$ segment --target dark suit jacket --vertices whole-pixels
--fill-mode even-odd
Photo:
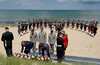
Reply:
[[[5,43],[5,42],[6,40],[7,47],[12,47],[12,41],[14,38],[12,33],[8,31],[4,33],[3,32],[1,40]],[[5,45],[4,43],[4,48],[5,46]]]
[[[30,53],[30,49],[33,47],[34,43],[29,41],[25,41],[26,45],[24,46],[21,44],[22,47],[21,52],[22,54],[24,47],[27,48],[26,51],[28,51],[28,53]]]

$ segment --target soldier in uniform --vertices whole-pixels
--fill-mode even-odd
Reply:
[[[69,25],[70,23],[68,18],[67,24],[67,28],[69,28]]]
[[[21,26],[22,36],[24,34],[23,31],[24,31],[24,27],[25,25],[23,23],[22,21]]]
[[[40,30],[38,29],[39,27],[39,21],[38,20],[36,21],[37,25],[37,30]]]
[[[83,28],[83,22],[81,20],[80,26],[81,32]]]
[[[47,34],[44,30],[43,32],[43,27],[41,27],[41,31],[39,33],[39,43],[46,43],[47,35]]]
[[[55,27],[56,32],[57,34],[58,23],[56,20]]]
[[[12,56],[12,41],[14,38],[12,33],[10,31],[9,33],[9,28],[7,27],[5,27],[5,30],[6,32],[2,34],[2,38],[1,39],[4,43],[4,47],[6,51],[7,56],[10,57]]]
[[[20,27],[20,23],[18,23],[18,33],[20,37],[21,28]]]
[[[64,20],[63,19],[62,26],[64,29],[65,24]]]
[[[33,18],[33,28],[35,31],[35,22]]]
[[[32,25],[31,21],[29,21],[29,30],[31,33],[31,25]]]
[[[77,31],[79,27],[79,21],[77,21],[76,26],[77,30],[76,28]]]
[[[47,21],[45,19],[44,24],[45,29],[47,26]]]
[[[75,23],[73,18],[72,24],[72,28],[73,30],[74,26]]]
[[[57,58],[58,62],[62,62],[62,60],[64,49],[64,43],[63,45],[64,41],[63,38],[62,40],[63,34],[61,34],[59,35],[61,36],[57,37]]]
[[[56,38],[56,34],[54,32],[53,34],[53,29],[51,29],[51,32],[48,37],[48,43],[50,44],[51,48],[51,54],[54,54],[54,46]]]
[[[23,53],[24,46],[25,48],[24,53],[27,54],[31,53],[30,52],[30,48],[31,50],[34,44],[33,42],[27,41],[22,41],[21,46],[22,46],[21,53]]]
[[[37,39],[37,33],[33,31],[35,30],[33,28],[30,34],[30,41],[34,43],[33,51],[35,52],[36,51],[36,47]]]
[[[25,33],[29,33],[27,31],[27,26],[29,25],[25,22],[24,26],[25,24]]]

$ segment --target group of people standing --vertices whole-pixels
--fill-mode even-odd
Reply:
[[[32,51],[30,51],[32,48],[35,53],[36,51],[36,45],[38,41],[39,43],[38,47],[39,49],[39,54],[43,53],[42,54],[44,57],[45,55],[44,51],[46,50],[46,54],[49,58],[50,57],[49,46],[50,44],[51,49],[51,54],[54,54],[54,45],[56,42],[57,40],[57,46],[56,50],[57,54],[57,59],[60,63],[62,60],[62,59],[66,59],[64,57],[66,48],[68,47],[68,36],[63,29],[64,29],[65,25],[64,19],[61,23],[60,19],[58,22],[57,20],[54,22],[50,22],[50,19],[48,23],[47,20],[47,18],[44,22],[44,29],[43,26],[43,21],[39,19],[38,21],[37,21],[33,19],[33,23],[29,21],[29,24],[28,24],[25,22],[18,23],[18,30],[19,36],[21,31],[23,36],[23,34],[24,30],[26,34],[27,33],[27,29],[29,25],[30,37],[30,41],[22,41],[21,43],[22,48],[21,51],[22,54],[24,49],[24,54],[25,53],[28,54]],[[4,43],[4,48],[5,46],[6,53],[8,57],[11,56],[12,56],[12,41],[14,38],[13,34],[10,31],[9,33],[9,28],[7,27],[5,27],[5,30],[6,32],[2,34],[2,38],[1,39]],[[84,30],[85,32],[88,26],[88,32],[91,32],[92,35],[94,32],[94,37],[96,33],[98,28],[97,29],[98,22],[94,22],[96,21],[92,22],[92,20],[88,25],[88,21],[87,23],[86,21],[84,25],[82,21],[81,23],[79,20],[77,22],[73,20],[72,23],[72,29],[74,28],[75,22],[76,24],[76,30],[78,30],[80,24],[80,26],[81,32],[84,26]],[[47,42],[47,34],[44,30],[45,27],[46,29],[47,25],[47,23],[50,29],[50,32],[48,36],[48,42],[49,44],[45,43]],[[37,25],[37,30],[39,30],[39,26],[41,30],[38,35],[35,31],[36,23]],[[69,28],[70,23],[69,18],[67,22],[66,21],[67,25],[67,28]],[[54,32],[55,31],[51,28],[54,28],[55,25],[55,29],[56,31]],[[55,32],[58,34],[56,36]],[[24,48],[24,46],[25,47],[25,51]],[[32,27],[33,25],[33,29]]]
[[[24,22],[18,23],[18,33],[20,37],[20,33],[21,31],[23,36],[23,32],[24,30],[26,34],[28,29],[27,29],[28,27],[30,32],[32,29],[36,30],[35,26],[36,28],[37,26],[37,30],[39,30],[39,28],[43,27],[43,24],[45,28],[47,28],[47,24],[51,30],[53,28],[55,27],[56,32],[55,30],[56,33],[58,29],[59,31],[59,28],[64,28],[66,24],[68,30],[69,27],[71,23],[72,26],[72,29],[74,29],[76,23],[76,29],[77,31],[80,27],[80,31],[82,31],[82,29],[85,33],[88,27],[88,34],[89,34],[94,37],[95,37],[95,36],[97,32],[98,27],[97,29],[98,21],[95,22],[95,20],[90,22],[86,21],[88,22],[79,21],[81,20],[75,21],[73,18],[72,22],[68,19],[66,23],[64,20],[62,21],[59,20],[59,22],[57,19],[54,21],[49,20],[45,19],[44,21],[40,19],[38,20],[34,20],[33,18],[33,22],[29,21],[29,23]]]
[[[65,59],[64,56],[65,55],[65,51],[68,45],[68,37],[64,30],[62,29],[59,30],[58,33],[56,37],[56,34],[55,34],[53,29],[50,30],[51,32],[49,33],[49,35],[48,35],[48,43],[49,43],[49,45],[46,43],[47,42],[47,33],[44,31],[43,27],[40,28],[41,30],[37,36],[37,33],[34,31],[34,29],[32,29],[31,33],[30,33],[30,40],[32,42],[35,44],[33,45],[33,50],[35,52],[36,51],[36,44],[37,44],[37,42],[39,42],[38,48],[39,47],[39,54],[41,54],[41,50],[42,50],[42,54],[44,56],[44,50],[46,50],[46,55],[48,55],[48,57],[50,57],[50,54],[54,54],[54,46],[57,40],[57,49],[56,49],[56,52],[57,52],[57,58],[58,58],[58,60],[60,62],[62,61],[62,58]],[[51,53],[49,53],[49,45],[50,45],[51,48]],[[23,48],[23,47],[22,48]]]
[[[90,22],[90,24],[88,21],[86,22],[81,21],[81,23],[78,19],[77,23],[73,18],[72,24],[71,22],[72,26],[72,29],[74,29],[76,23],[76,30],[78,30],[80,26],[80,31],[84,30],[83,31],[83,32],[87,32],[86,31],[88,27],[88,34],[89,34],[94,37],[95,37],[95,36],[97,32],[98,27],[97,29],[98,21],[95,22],[95,20]],[[70,23],[68,18],[67,24],[67,28],[69,28],[69,25]],[[94,33],[94,34],[93,35],[93,33]]]

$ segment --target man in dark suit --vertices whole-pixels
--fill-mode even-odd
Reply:
[[[24,46],[25,48],[24,53],[27,54],[31,53],[30,52],[30,48],[31,50],[34,44],[33,42],[27,41],[22,41],[21,46],[22,46],[21,53],[23,53]]]
[[[44,57],[44,50],[46,50],[46,55],[47,53],[48,57],[50,57],[49,50],[49,45],[45,43],[40,43],[39,46],[39,53],[40,55],[40,50],[42,50],[42,54]]]
[[[7,57],[11,57],[12,55],[12,41],[14,38],[12,33],[10,31],[9,33],[9,28],[7,27],[5,27],[5,30],[6,32],[2,34],[2,38],[1,39],[4,43],[4,47],[6,51]]]

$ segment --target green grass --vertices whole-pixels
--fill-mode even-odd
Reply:
[[[52,61],[48,62],[46,62],[35,60],[29,60],[16,58],[9,57],[7,58],[0,54],[0,65],[97,65],[95,64],[89,64],[91,63],[86,64],[88,63],[84,64],[86,63],[82,64],[77,62],[75,62],[73,64],[59,63],[52,63]]]
[[[7,58],[3,56],[0,54],[0,65],[67,65],[63,63],[53,63],[50,61],[51,62],[46,62],[34,60],[28,60],[24,59],[14,58],[11,57]]]

